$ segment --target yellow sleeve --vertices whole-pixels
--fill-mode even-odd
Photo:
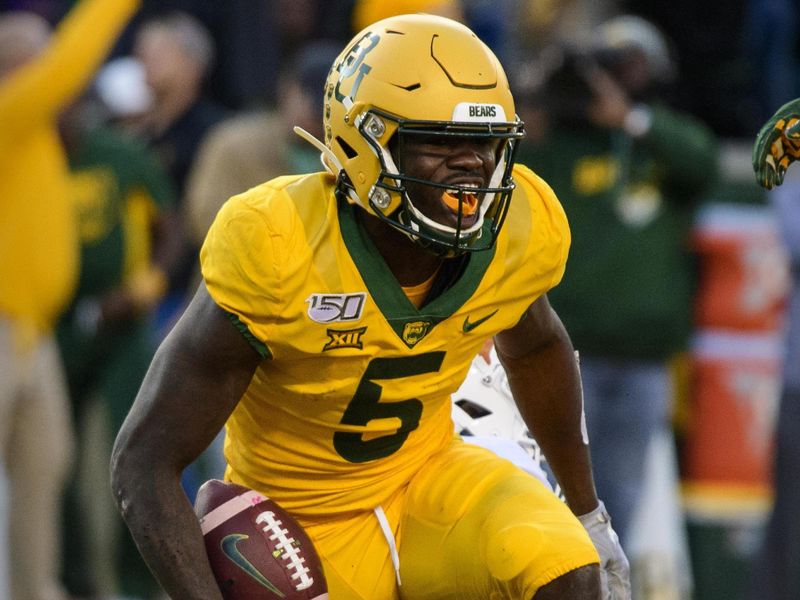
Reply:
[[[280,298],[281,236],[277,235],[258,206],[264,200],[255,194],[235,196],[224,204],[210,228],[200,252],[201,271],[207,288],[212,298],[222,309],[235,316],[257,340],[266,343],[267,332],[274,324],[279,315],[276,309]]]
[[[58,27],[49,45],[40,56],[14,73],[0,84],[0,127],[3,137],[12,136],[18,131],[27,131],[29,121],[56,114],[73,100],[88,83],[114,43],[123,28],[140,5],[140,0],[81,0]]]
[[[514,168],[513,175],[518,187],[530,203],[532,219],[529,249],[530,255],[543,264],[542,268],[550,271],[551,276],[547,290],[551,289],[560,283],[565,271],[571,239],[571,235],[567,218],[564,210],[554,191],[545,181],[526,166],[517,164]]]

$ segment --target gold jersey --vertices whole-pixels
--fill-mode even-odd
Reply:
[[[559,282],[563,274],[570,240],[566,218],[550,187],[528,169],[517,165],[514,174],[517,185],[505,225],[493,249],[471,254],[458,282],[418,310],[406,296],[358,221],[357,207],[335,198],[333,179],[323,173],[278,178],[230,199],[219,212],[201,251],[202,272],[210,294],[265,358],[228,422],[225,449],[228,479],[268,494],[299,517],[335,516],[376,507],[409,481],[432,454],[447,447],[453,436],[450,397],[465,377],[472,360],[487,338],[516,324],[529,305]]]

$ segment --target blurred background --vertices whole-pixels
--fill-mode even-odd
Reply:
[[[290,131],[296,123],[321,138],[322,86],[331,62],[356,31],[382,17],[409,12],[433,12],[462,20],[492,48],[506,68],[527,133],[518,160],[543,175],[563,202],[573,229],[573,247],[564,283],[550,297],[581,353],[599,494],[606,501],[634,568],[634,599],[800,599],[798,484],[778,474],[797,466],[800,419],[800,365],[798,325],[800,242],[800,171],[789,170],[785,184],[768,193],[756,185],[749,155],[758,130],[783,103],[800,96],[800,9],[794,0],[673,0],[226,0],[146,0],[97,56],[93,68],[57,108],[54,122],[69,172],[63,196],[76,217],[77,283],[45,332],[57,344],[68,402],[67,442],[51,451],[72,457],[65,469],[54,534],[61,541],[58,594],[41,598],[152,599],[161,597],[115,512],[107,480],[109,449],[156,346],[180,314],[198,282],[197,251],[219,206],[230,196],[277,175],[319,170],[318,154]],[[4,77],[2,67],[44,23],[57,32],[36,51],[70,53],[80,42],[59,48],[63,26],[94,0],[0,0],[0,113],[13,75]],[[15,518],[9,490],[21,447],[16,436],[4,435],[0,483],[0,598],[12,598],[9,529]],[[183,477],[190,498],[203,480],[221,475],[221,446],[216,442]],[[70,74],[62,65],[35,94],[40,99]],[[34,440],[48,437],[48,430],[29,422],[13,434]],[[0,141],[1,164],[14,169],[17,145]],[[20,10],[40,16],[37,26],[6,19]],[[16,215],[0,208],[8,230]],[[0,419],[12,423],[14,413],[0,407]],[[29,494],[42,494],[30,472]]]

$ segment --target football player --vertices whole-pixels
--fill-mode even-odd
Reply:
[[[180,486],[180,473],[226,425],[226,479],[269,495],[303,524],[321,556],[333,600],[598,598],[601,594],[600,560],[607,569],[605,597],[628,598],[627,562],[594,489],[587,440],[583,434],[580,383],[572,346],[545,293],[563,277],[570,236],[565,216],[551,189],[529,169],[514,165],[515,146],[523,133],[503,69],[491,51],[468,28],[440,16],[408,15],[382,20],[359,33],[336,60],[325,85],[324,143],[302,134],[320,149],[326,172],[278,178],[230,199],[219,212],[200,253],[204,281],[183,317],[162,344],[116,442],[112,463],[115,496],[141,551],[172,598],[220,598],[194,514]],[[486,449],[465,443],[453,431],[450,397],[464,379],[472,359],[492,336],[521,413],[548,458],[568,503],[561,502],[544,483]]]
[[[800,97],[780,107],[771,118],[761,129],[754,144],[752,154],[752,162],[757,182],[763,187],[769,190],[778,185],[782,184],[788,167],[800,157]]]

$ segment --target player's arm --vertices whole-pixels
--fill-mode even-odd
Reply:
[[[588,444],[582,429],[583,410],[580,378],[571,341],[559,318],[551,307],[546,296],[541,296],[530,307],[516,326],[497,335],[495,341],[498,357],[506,370],[512,394],[529,429],[541,447],[563,491],[568,504],[576,515],[588,514],[598,506],[591,468]]]
[[[212,441],[246,389],[261,358],[216,304],[202,285],[182,317],[158,349],[133,406],[121,429],[114,446],[111,463],[113,492],[121,512],[144,558],[170,597],[185,599],[222,599],[208,562],[198,521],[180,483],[181,473]]]
[[[83,0],[78,2],[58,26],[49,45],[40,56],[13,75],[0,90],[0,120],[4,129],[25,128],[30,120],[40,118],[44,115],[54,114],[65,107],[87,84],[113,45],[122,30],[141,4],[141,0]]]
[[[546,296],[542,296],[530,306],[522,320],[515,327],[497,335],[495,340],[498,356],[506,370],[512,394],[529,429],[541,447],[563,491],[569,506],[585,527],[600,556],[603,597],[615,600],[630,600],[630,578],[628,561],[611,526],[610,517],[596,495],[590,461],[588,441],[585,432],[580,376],[572,344],[562,323],[551,307]]]

